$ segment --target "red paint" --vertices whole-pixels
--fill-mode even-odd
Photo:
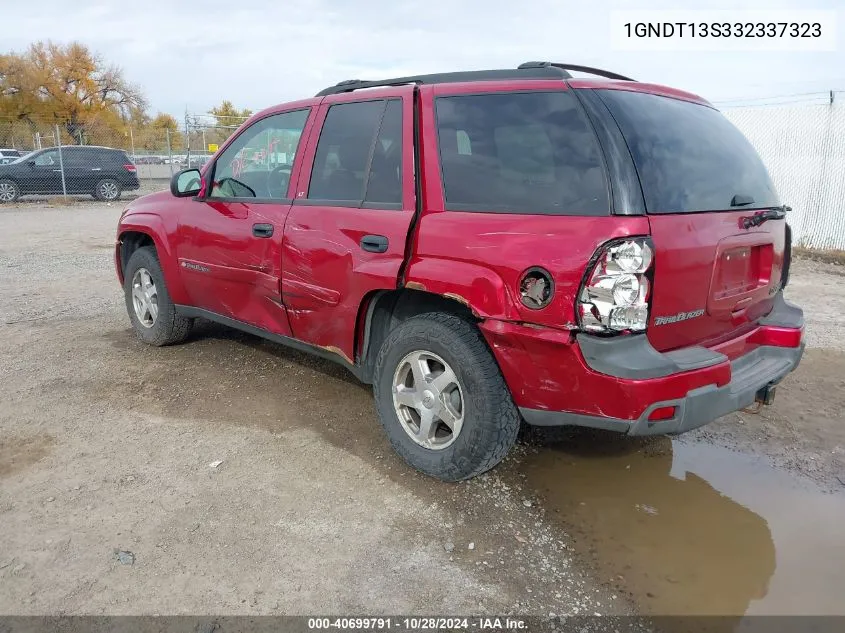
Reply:
[[[654,410],[648,415],[647,419],[650,421],[657,421],[670,420],[675,416],[677,408],[673,406],[669,406],[667,407],[660,407]]]
[[[547,216],[445,211],[433,108],[435,95],[508,90],[564,90],[595,87],[641,91],[708,104],[696,95],[650,84],[576,79],[569,81],[504,81],[391,87],[310,99],[267,109],[254,115],[240,130],[269,115],[310,106],[311,112],[297,150],[287,202],[218,201],[176,197],[164,191],[133,201],[119,223],[118,238],[128,231],[146,232],[155,243],[173,302],[203,309],[327,349],[350,361],[361,356],[367,303],[376,291],[405,287],[440,295],[467,305],[476,317],[518,406],[634,420],[656,402],[684,397],[690,390],[707,385],[725,386],[731,379],[730,362],[650,380],[623,380],[593,371],[586,364],[575,339],[577,294],[590,258],[602,244],[613,238],[650,235],[656,248],[648,340],[660,351],[695,345],[708,346],[734,359],[761,345],[800,346],[802,330],[756,325],[770,309],[783,264],[784,222],[772,221],[747,231],[740,227],[742,212],[636,216]],[[403,200],[399,210],[304,204],[321,127],[330,104],[389,97],[403,100]],[[546,268],[555,280],[555,296],[541,311],[527,308],[518,300],[520,275],[532,265]],[[423,200],[416,199],[413,114],[415,89],[420,103],[419,182]],[[385,253],[366,252],[360,246],[362,236],[383,234],[390,242]],[[656,326],[656,317],[705,310],[700,317]],[[251,233],[255,223],[272,224],[273,237],[260,239]],[[674,413],[658,409],[651,419],[669,419]],[[119,247],[114,258],[121,281]],[[202,171],[206,183],[211,162]],[[417,205],[423,210],[414,223]]]
[[[569,86],[573,88],[596,89],[610,89],[649,93],[692,102],[712,107],[711,103],[705,99],[695,94],[672,88],[655,84],[605,79],[581,78],[575,78],[568,81]]]
[[[798,329],[773,326],[763,326],[755,330],[748,338],[749,343],[757,345],[765,345],[779,347],[785,347],[796,348],[801,345],[803,338],[803,328]]]
[[[553,411],[565,411],[589,415],[635,420],[651,405],[660,401],[682,398],[691,390],[710,384],[722,386],[728,383],[731,377],[730,363],[726,361],[712,367],[646,380],[625,380],[599,373],[588,367],[577,344],[567,332],[490,320],[479,325],[497,360],[518,406]]]
[[[399,272],[405,257],[406,242],[415,207],[413,172],[407,169],[403,175],[403,201],[401,210],[354,208],[326,205],[294,204],[286,221],[282,257],[283,264],[282,281],[283,300],[287,309],[293,336],[314,345],[339,349],[347,360],[354,358],[356,321],[365,296],[375,290],[396,288]],[[331,104],[363,100],[359,92],[329,96],[319,109],[316,126],[301,155],[309,168],[302,170],[295,189],[297,200],[303,200],[309,188],[311,169],[319,136],[318,132]],[[401,97],[403,104],[402,165],[413,165],[413,87],[406,86],[380,90],[370,98]],[[361,248],[360,241],[366,235],[380,235],[388,238],[388,250],[383,253],[368,252]]]
[[[784,245],[784,222],[772,221],[748,231],[738,228],[739,217],[749,215],[747,211],[647,216],[655,248],[655,266],[650,325],[648,329],[649,340],[657,350],[666,351],[694,344],[713,346],[741,335],[759,319],[770,311],[773,298],[781,277]],[[655,325],[655,318],[702,310],[706,312],[701,316],[673,323]]]

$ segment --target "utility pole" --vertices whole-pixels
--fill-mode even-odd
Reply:
[[[171,140],[170,135],[169,128],[165,128],[166,133],[166,137],[168,156],[168,161],[171,177],[173,174],[173,164],[171,144]]]
[[[137,162],[136,161],[135,149],[134,142],[134,137],[132,127],[130,123],[129,129],[129,133],[131,146],[131,150],[133,163]]]
[[[186,160],[189,165],[190,162],[190,150],[191,152],[190,136],[189,115],[186,105],[185,116],[185,128],[186,150]]]
[[[59,163],[60,168],[63,196],[67,199],[67,194],[65,174],[63,163],[63,154],[62,150],[60,133],[58,124],[55,124],[55,130],[56,142],[58,151]]]

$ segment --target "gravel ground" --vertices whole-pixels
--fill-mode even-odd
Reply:
[[[626,614],[638,610],[641,595],[589,561],[599,545],[570,535],[591,532],[589,524],[572,525],[525,472],[538,453],[549,452],[557,438],[541,431],[528,436],[502,465],[489,474],[461,484],[444,484],[412,472],[393,454],[376,421],[370,392],[337,366],[216,325],[201,324],[185,345],[154,350],[139,343],[130,329],[111,259],[114,228],[122,206],[80,201],[68,206],[34,201],[0,209],[0,522],[0,614],[118,614],[415,613]],[[788,296],[808,307],[808,350],[800,369],[780,386],[776,403],[758,415],[734,414],[683,437],[684,443],[720,446],[766,457],[790,476],[807,476],[831,490],[845,483],[843,306],[842,267],[796,261]],[[653,444],[671,456],[671,442],[660,439],[626,443],[628,452]]]
[[[632,607],[592,580],[574,561],[567,533],[547,520],[519,474],[504,469],[463,484],[449,485],[415,474],[396,458],[375,420],[371,393],[338,367],[217,326],[201,326],[186,345],[159,349],[146,348],[132,334],[112,267],[111,252],[120,204],[77,203],[67,208],[25,203],[0,210],[0,357],[0,433],[0,614],[260,613],[518,613],[525,614],[628,613]]]

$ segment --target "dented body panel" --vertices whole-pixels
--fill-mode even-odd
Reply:
[[[121,241],[129,232],[149,235],[157,250],[171,299],[186,316],[204,316],[336,360],[367,381],[382,338],[399,319],[414,316],[413,309],[450,311],[476,323],[496,361],[514,401],[530,423],[579,424],[628,432],[661,432],[646,419],[652,408],[667,402],[677,413],[661,427],[672,433],[710,419],[702,406],[722,413],[778,382],[797,365],[803,346],[803,313],[783,300],[781,284],[785,263],[784,221],[772,221],[747,231],[741,224],[750,211],[647,216],[638,181],[615,182],[614,161],[632,162],[631,156],[602,150],[602,167],[607,183],[607,207],[588,212],[520,213],[484,208],[447,210],[439,144],[436,100],[439,96],[538,91],[553,93],[603,90],[644,92],[709,107],[705,99],[671,88],[611,80],[548,80],[542,79],[391,86],[306,100],[261,111],[235,133],[202,172],[205,179],[214,173],[215,161],[244,130],[272,114],[308,107],[310,111],[297,148],[285,199],[276,200],[216,200],[207,196],[210,180],[196,198],[178,198],[165,191],[134,200],[121,218],[114,259],[122,283]],[[379,205],[356,201],[308,199],[321,131],[332,106],[345,103],[397,99],[402,102],[401,204]],[[654,245],[654,281],[647,332],[639,335],[641,357],[625,361],[617,372],[603,370],[579,343],[579,291],[604,244],[629,237],[649,238]],[[529,268],[547,272],[553,290],[548,303],[536,309],[523,302],[521,283]],[[373,315],[378,306],[401,307],[400,313],[382,317],[374,331]],[[747,251],[756,258],[742,269],[725,255]],[[379,139],[375,135],[366,168],[370,169]],[[272,235],[256,236],[255,226],[271,227]],[[595,119],[588,128],[601,146]],[[371,238],[382,240],[383,249],[373,249]],[[622,209],[619,200],[640,200]],[[652,373],[636,374],[641,364]],[[593,346],[603,350],[607,338]],[[661,363],[676,370],[659,371]],[[610,117],[601,124],[616,126]]]

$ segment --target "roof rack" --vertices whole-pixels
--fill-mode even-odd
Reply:
[[[514,69],[486,70],[431,74],[370,81],[360,80],[348,80],[342,81],[317,93],[317,97],[346,92],[367,88],[413,84],[427,84],[520,79],[566,79],[572,76],[564,69],[547,64]]]
[[[517,69],[524,69],[544,67],[551,67],[560,69],[566,71],[570,71],[582,72],[611,79],[627,81],[637,81],[633,79],[614,72],[595,68],[593,67],[571,64],[562,63],[542,62],[531,61],[521,64]]]
[[[532,61],[521,64],[515,69],[484,70],[420,75],[370,81],[354,79],[342,81],[317,93],[317,97],[353,91],[368,88],[414,84],[427,84],[520,79],[566,79],[571,78],[570,70],[587,73],[612,79],[631,81],[634,80],[619,74],[586,66],[557,63]]]

